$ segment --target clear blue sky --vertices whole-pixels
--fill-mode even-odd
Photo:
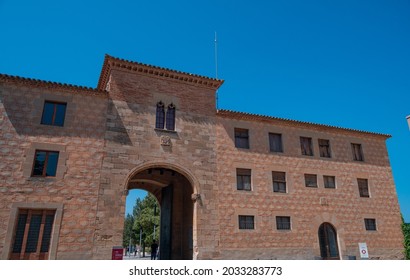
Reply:
[[[0,73],[87,86],[96,87],[105,54],[154,65],[207,76],[215,77],[214,50],[214,31],[218,32],[219,77],[226,81],[219,91],[219,107],[223,108],[390,134],[394,135],[387,143],[402,211],[406,220],[410,222],[410,134],[405,119],[410,112],[410,1],[383,1],[372,0],[308,1],[285,0],[279,1],[168,1],[86,1],[82,0],[60,1],[24,1],[0,0]]]

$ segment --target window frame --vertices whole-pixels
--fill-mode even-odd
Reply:
[[[364,218],[365,227],[366,231],[377,231],[377,226],[376,219],[374,218]]]
[[[362,178],[357,178],[358,189],[359,191],[359,196],[365,198],[370,198],[370,194],[369,185],[368,179]]]
[[[305,187],[312,188],[318,188],[318,182],[317,178],[318,178],[317,174],[304,174],[305,183]],[[308,182],[309,177],[313,178],[314,175],[315,181],[315,185],[313,186],[309,185]]]
[[[363,162],[364,160],[364,156],[362,144],[358,143],[351,143],[352,152],[353,156],[353,160],[359,162]]]
[[[241,168],[236,168],[236,190],[241,191],[252,191],[252,171],[251,169]],[[244,177],[249,177],[249,189],[245,188]],[[240,180],[242,183],[242,185],[239,184]],[[241,178],[241,180],[238,179]]]
[[[287,193],[286,174],[286,172],[278,171],[272,171],[272,175],[273,191],[275,193]],[[277,188],[275,190],[275,183],[277,184]],[[282,178],[278,178],[282,176],[280,175],[284,175],[283,176]],[[284,190],[283,187],[280,186],[284,186]],[[277,175],[279,176],[274,176]]]
[[[238,215],[238,226],[239,230],[255,230],[255,216],[253,215]],[[241,218],[243,219],[245,220],[241,220]]]
[[[56,101],[48,100],[44,100],[43,107],[43,111],[41,117],[40,124],[43,125],[47,125],[60,127],[64,127],[66,117],[67,109],[67,102]],[[44,120],[45,116],[46,106],[47,103],[53,105],[53,112],[52,116],[51,123],[46,123]],[[56,124],[57,110],[58,105],[64,105],[64,112],[62,118],[62,124]]]
[[[291,226],[291,217],[289,216],[277,216],[275,217],[276,221],[276,229],[279,231],[290,231],[292,227]]]
[[[250,149],[249,133],[249,129],[243,128],[234,128],[234,135],[235,143],[235,147],[241,149]],[[245,145],[243,147],[242,144],[244,141]],[[246,133],[246,137],[244,134],[242,133]]]
[[[277,153],[282,153],[284,152],[283,145],[282,134],[278,133],[271,133],[270,131],[268,135],[269,139],[269,148],[270,152]],[[277,143],[273,140],[278,139],[279,142]],[[279,146],[277,150],[273,149],[276,147],[276,149],[278,145]],[[275,138],[276,137],[278,138]]]
[[[319,153],[320,157],[325,158],[332,158],[331,148],[330,144],[330,140],[326,139],[318,139]]]
[[[156,117],[155,128],[158,129],[162,129],[162,131],[165,127],[165,107],[164,103],[161,102],[163,101],[158,101],[156,105]]]
[[[336,176],[328,175],[323,175],[324,187],[324,188],[329,189],[336,189]],[[327,178],[333,178],[333,187],[329,186],[329,180],[328,182]]]
[[[165,120],[165,126],[166,130],[171,131],[175,131],[175,121],[176,109],[174,104],[172,103],[167,106],[167,108]]]
[[[34,152],[34,157],[32,166],[31,177],[37,177],[50,178],[54,178],[57,176],[58,168],[58,164],[60,157],[60,151],[54,151],[48,150],[36,149]],[[38,175],[34,174],[35,169],[36,165],[36,161],[37,153],[40,153],[43,152],[45,153],[44,167],[43,165],[42,175]],[[47,170],[48,166],[49,156],[50,153],[55,153],[57,154],[57,158],[56,163],[54,168],[55,170],[55,174],[50,176],[51,175],[47,175]]]
[[[310,137],[308,137],[300,136],[300,138],[301,154],[304,156],[314,156],[313,143],[313,139]]]

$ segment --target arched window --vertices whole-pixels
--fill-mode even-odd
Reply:
[[[337,242],[337,236],[336,231],[332,225],[328,223],[323,223],[319,228],[318,232],[320,245],[321,257],[328,260],[331,259],[340,259],[338,247]]]
[[[165,121],[165,114],[164,105],[161,101],[157,103],[156,112],[156,123],[155,128],[160,129],[164,129]]]
[[[175,130],[175,105],[171,103],[168,107],[167,109],[166,118],[166,129],[169,130]]]

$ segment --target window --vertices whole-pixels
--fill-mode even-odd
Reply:
[[[269,133],[269,139],[270,151],[273,152],[283,152],[282,141],[282,136],[281,134],[273,133]]]
[[[61,103],[49,101],[45,101],[42,115],[41,124],[57,126],[63,126],[64,124],[65,115],[67,103]]]
[[[47,259],[49,250],[52,230],[54,221],[55,211],[53,210],[39,210],[21,209],[18,214],[17,225],[14,234],[14,239],[12,249],[11,259]]]
[[[335,180],[335,176],[323,176],[324,182],[324,187],[327,188],[332,188],[332,189],[336,188]]]
[[[240,190],[251,191],[251,170],[249,169],[237,169],[237,190]]]
[[[290,218],[291,217],[285,216],[276,216],[276,222],[277,230],[289,230],[291,229]]]
[[[250,216],[240,215],[238,217],[239,225],[239,229],[254,229],[254,216]]]
[[[374,219],[370,219],[366,218],[364,219],[365,223],[365,227],[367,231],[374,231],[378,230],[376,228],[376,220]]]
[[[369,194],[368,184],[368,180],[366,179],[357,179],[359,189],[360,197],[370,197]]]
[[[32,174],[32,176],[47,177],[55,177],[56,175],[59,152],[53,151],[44,151],[37,150],[35,151],[34,164]]]
[[[302,155],[313,156],[312,138],[304,137],[300,137],[301,149]]]
[[[356,144],[352,143],[351,145],[352,147],[353,159],[356,161],[364,161],[363,153],[362,149],[362,145],[360,144]]]
[[[157,103],[156,112],[156,121],[155,128],[158,129],[165,129],[170,131],[174,131],[175,129],[175,106],[172,102],[171,104],[167,106],[167,110],[165,115],[165,107],[164,103],[161,101]]]
[[[156,112],[156,124],[155,128],[160,129],[164,129],[165,123],[165,114],[164,105],[161,101],[157,103]]]
[[[236,128],[234,129],[235,137],[235,147],[238,148],[249,149],[249,130],[247,129]]]
[[[305,185],[306,187],[310,187],[317,188],[318,187],[317,182],[317,175],[313,174],[306,174],[304,175],[305,179]]]
[[[286,193],[286,173],[284,172],[278,172],[274,171],[272,172],[273,184],[273,191],[275,192]]]
[[[322,139],[318,139],[319,148],[320,156],[321,157],[331,158],[330,141],[328,140]]]

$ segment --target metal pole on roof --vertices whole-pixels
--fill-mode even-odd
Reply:
[[[214,47],[215,63],[215,76],[217,80],[218,78],[218,65],[217,48],[217,32],[215,31],[214,43]],[[218,103],[218,88],[216,91],[216,109],[218,109],[219,108]]]

